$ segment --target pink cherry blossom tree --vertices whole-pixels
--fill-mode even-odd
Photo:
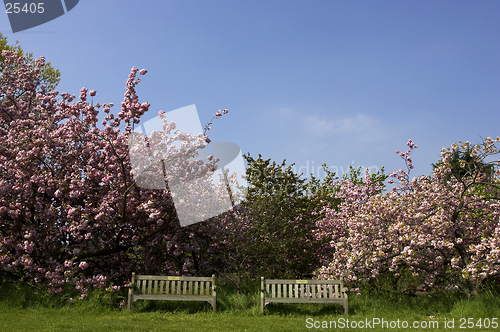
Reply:
[[[334,253],[328,263],[316,272],[319,278],[334,278],[343,277],[349,283],[365,282],[376,279],[383,274],[393,274],[396,278],[410,273],[419,286],[423,284],[428,290],[460,290],[470,294],[478,293],[482,285],[490,281],[498,281],[500,277],[500,182],[499,160],[490,160],[500,153],[496,144],[500,138],[492,139],[488,137],[482,143],[472,146],[469,142],[454,144],[451,149],[443,149],[441,162],[432,175],[410,179],[408,173],[412,167],[410,153],[417,147],[410,139],[408,152],[402,153],[396,151],[405,161],[409,171],[399,170],[389,175],[398,180],[397,186],[387,193],[379,192],[381,186],[372,182],[367,175],[363,183],[357,184],[345,179],[334,184],[337,198],[342,200],[337,209],[325,208],[325,218],[317,223],[320,228],[319,239],[329,237]],[[457,178],[449,176],[453,169],[450,161],[455,150],[468,151],[479,161],[494,169],[494,174],[484,174],[481,168],[472,171],[472,176]]]
[[[96,97],[96,92],[82,88],[78,99],[73,95],[51,91],[40,85],[40,72],[46,63],[43,57],[29,63],[26,58],[13,51],[2,51],[4,63],[0,84],[0,273],[15,278],[22,278],[47,288],[50,292],[63,293],[65,285],[72,285],[81,291],[83,297],[89,287],[100,287],[112,281],[122,282],[130,278],[131,271],[170,274],[196,274],[207,269],[206,263],[197,260],[196,254],[215,241],[211,225],[197,225],[181,228],[177,219],[171,193],[167,190],[142,189],[135,184],[130,160],[128,138],[150,106],[148,102],[140,103],[135,89],[140,80],[136,74],[143,75],[147,72],[133,67],[126,83],[126,90],[120,111],[116,115],[112,113],[113,103],[94,104],[87,99]],[[180,141],[179,148],[171,151],[186,158],[176,158],[184,163],[181,168],[173,162],[165,164],[164,175],[184,177],[213,172],[215,160],[198,161],[193,158],[204,145],[206,137],[205,133],[193,136],[175,132],[166,141]],[[102,111],[107,114],[99,127],[98,114]]]

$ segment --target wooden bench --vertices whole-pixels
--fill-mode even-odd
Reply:
[[[344,285],[343,280],[298,280],[266,279],[262,276],[261,281],[261,312],[263,315],[265,306],[270,303],[337,303],[342,305],[347,315],[348,313],[348,300],[347,289]]]
[[[137,275],[132,272],[132,279],[129,286],[128,303],[128,309],[130,309],[134,301],[139,300],[166,300],[189,301],[207,301],[212,305],[214,313],[216,310],[216,291],[215,276],[209,277],[181,277],[169,276]]]

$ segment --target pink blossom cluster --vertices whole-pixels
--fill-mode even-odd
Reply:
[[[418,148],[418,147],[410,138],[407,143],[408,149],[406,152],[401,152],[398,150],[394,151],[404,160],[407,169],[406,173],[402,168],[389,174],[389,177],[396,178],[399,183],[399,187],[392,187],[393,192],[405,192],[413,190],[410,183],[410,172],[414,167],[412,163],[411,155],[414,150]],[[394,179],[390,179],[386,181],[390,184],[394,183]]]
[[[223,114],[227,114],[228,112],[228,110],[227,109],[221,110],[219,109],[213,117],[207,124],[204,128],[204,130],[203,134],[205,135],[204,138],[207,144],[211,142],[211,139],[205,134],[211,129],[212,121],[215,119],[220,118]]]

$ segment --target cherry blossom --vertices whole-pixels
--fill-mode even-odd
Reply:
[[[431,176],[421,176],[410,180],[408,173],[401,169],[389,175],[400,181],[393,191],[375,194],[380,188],[366,177],[364,183],[356,185],[347,179],[335,183],[336,197],[343,200],[337,208],[325,208],[325,218],[316,223],[319,228],[318,239],[331,238],[330,246],[335,251],[328,263],[316,272],[319,278],[334,278],[343,277],[348,282],[368,281],[383,273],[391,272],[398,276],[407,270],[428,289],[462,290],[470,294],[477,293],[481,285],[489,279],[498,279],[500,275],[500,199],[499,161],[489,162],[497,168],[495,177],[486,178],[484,174],[478,174],[460,181],[447,175],[451,172],[450,160],[453,149],[466,150],[472,146],[467,142],[460,145],[455,143],[452,149],[443,149],[442,154],[442,163]],[[479,160],[484,161],[489,157],[500,154],[495,144],[500,138],[487,138],[480,144],[474,145],[472,150]],[[396,152],[405,160],[408,171],[412,168],[410,154],[417,146],[410,139],[407,144],[410,148],[405,152]]]

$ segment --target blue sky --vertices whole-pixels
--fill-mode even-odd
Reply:
[[[296,163],[296,170],[322,177],[317,167],[323,162],[340,175],[351,165],[378,168],[384,165],[387,173],[405,166],[394,150],[405,150],[409,138],[420,146],[413,154],[414,166],[412,176],[431,173],[431,164],[439,159],[441,149],[459,140],[478,142],[481,137],[500,136],[500,1],[494,1],[223,1],[180,1],[82,0],[74,9],[59,18],[37,27],[13,34],[6,13],[0,20],[0,32],[13,44],[17,39],[24,50],[43,56],[61,71],[61,82],[57,90],[78,95],[82,86],[98,91],[93,102],[113,102],[118,113],[126,80],[132,66],[149,70],[137,89],[141,102],[150,101],[151,107],[143,121],[156,117],[159,110],[169,111],[195,103],[203,126],[220,109],[229,109],[229,113],[214,122],[209,136],[212,140],[238,143],[243,153]]]

